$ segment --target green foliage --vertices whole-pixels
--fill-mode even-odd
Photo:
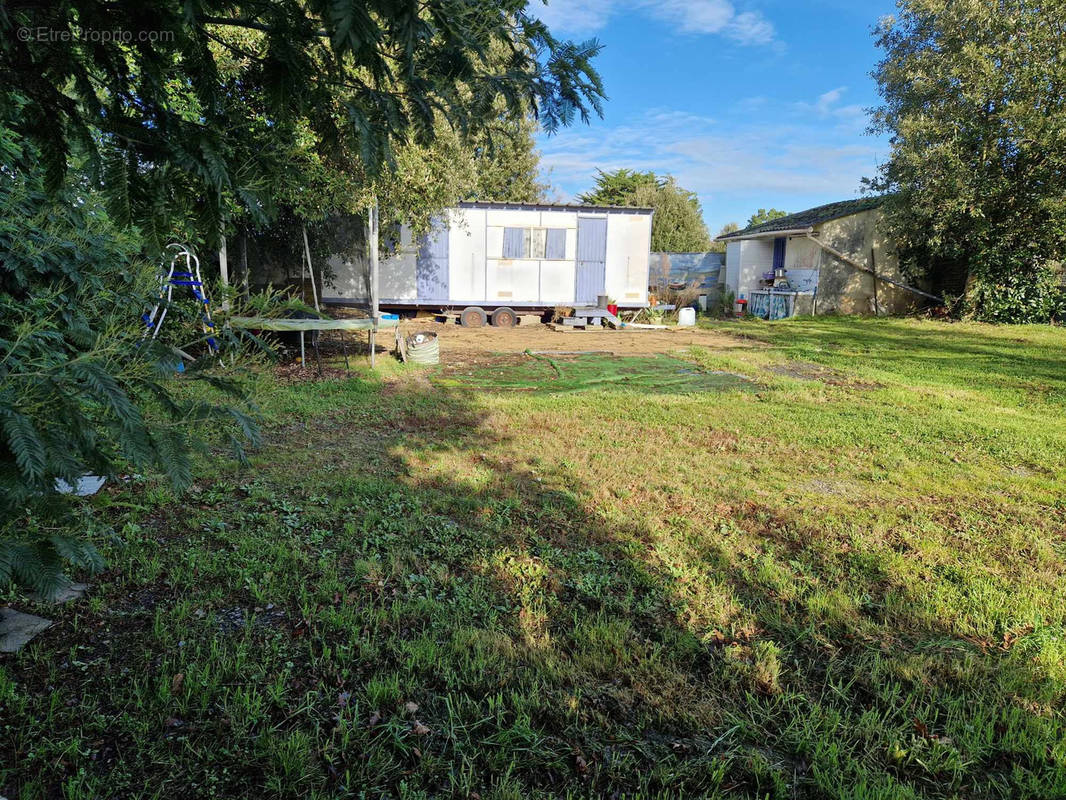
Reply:
[[[773,208],[767,209],[761,208],[748,219],[747,227],[751,227],[773,221],[773,220],[788,216],[789,212],[783,211]]]
[[[475,185],[467,194],[467,199],[533,203],[544,201],[548,186],[539,181],[539,156],[534,137],[536,126],[535,120],[527,116],[513,119],[505,118],[486,128],[475,145],[473,153],[474,157]]]
[[[1066,254],[1066,201],[1060,180],[1066,168],[1066,62],[1061,51],[1066,8],[1062,3],[1034,3],[1029,0],[972,0],[963,4],[946,0],[904,0],[897,16],[884,19],[876,35],[884,56],[875,73],[884,103],[876,112],[873,128],[892,137],[892,154],[871,186],[890,195],[885,206],[890,234],[898,244],[904,269],[913,279],[926,281],[936,292],[960,295],[971,277],[982,281],[970,310],[981,319],[1034,319],[1034,308],[1051,313],[1052,304],[1036,300],[1047,268]]]
[[[966,297],[964,306],[971,316],[988,322],[1008,324],[1042,323],[1066,320],[1066,289],[1060,275],[1048,269],[1033,275],[1020,271],[1002,275],[997,278],[978,277],[973,280]]]
[[[711,293],[710,299],[713,305],[708,308],[708,313],[713,317],[724,319],[733,318],[735,311],[735,295],[733,291],[728,289]]]
[[[739,224],[735,222],[729,222],[724,225],[717,234],[716,238],[740,230]],[[712,241],[709,252],[725,253],[727,248],[727,242]]]
[[[707,252],[711,246],[711,239],[702,216],[702,209],[696,194],[680,187],[672,176],[661,178],[650,172],[636,172],[625,168],[609,172],[598,170],[595,190],[579,195],[580,202],[592,204],[654,208],[651,249],[655,252]]]
[[[87,154],[110,199],[110,209],[119,225],[137,221],[150,239],[161,232],[157,222],[184,220],[209,240],[216,238],[222,221],[236,213],[264,222],[282,193],[301,189],[308,156],[341,167],[357,162],[371,179],[381,174],[404,144],[431,145],[442,122],[467,137],[498,117],[501,106],[511,118],[531,113],[548,133],[600,112],[603,89],[592,62],[601,47],[594,41],[576,43],[555,39],[545,25],[527,12],[525,0],[431,0],[416,4],[403,0],[335,2],[296,0],[237,6],[225,0],[207,0],[190,5],[153,0],[73,0],[60,4],[17,4],[0,15],[0,104],[16,110],[16,129],[39,148],[50,191],[62,186],[72,152]],[[133,38],[85,41],[75,27],[105,32],[124,30]]]
[[[163,473],[177,490],[191,482],[190,450],[201,427],[217,427],[240,455],[242,437],[256,437],[254,424],[240,408],[217,405],[205,399],[210,393],[178,393],[171,377],[180,357],[163,341],[142,341],[141,314],[152,287],[153,268],[138,257],[139,240],[114,228],[96,193],[81,186],[64,186],[55,194],[45,193],[36,154],[10,130],[0,126],[0,148],[5,166],[0,171],[0,405],[0,537],[4,550],[0,584],[14,579],[40,591],[61,584],[59,568],[63,560],[94,566],[92,549],[53,534],[70,525],[71,505],[58,495],[57,480],[74,486],[85,473],[108,476],[132,469]],[[217,359],[207,355],[186,371],[186,384],[202,383],[229,396],[241,397],[238,385],[214,373]],[[50,527],[33,532],[33,520],[51,520]]]
[[[580,202],[593,205],[611,205],[620,206],[633,205],[630,198],[641,187],[662,185],[662,181],[652,172],[642,172],[622,168],[608,172],[597,169],[596,185],[594,189],[577,196]]]
[[[91,574],[97,573],[103,569],[105,562],[94,545],[85,541],[56,534],[52,534],[25,541],[0,538],[0,587],[14,582],[44,598],[54,597],[70,584],[64,572],[64,567],[68,565],[84,570]]]
[[[659,186],[645,185],[638,188],[631,196],[631,205],[646,206],[654,209],[651,247],[654,252],[705,252],[711,247],[711,240],[703,218],[701,205],[695,193],[682,189],[670,175]]]

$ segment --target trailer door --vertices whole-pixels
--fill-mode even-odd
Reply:
[[[577,223],[577,253],[575,302],[582,304],[595,304],[598,296],[605,293],[605,270],[607,239],[607,218],[579,217]]]
[[[449,301],[449,228],[446,222],[435,220],[431,232],[422,238],[416,261],[416,271],[417,293],[419,301]]]

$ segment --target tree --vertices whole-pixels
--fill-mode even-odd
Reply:
[[[701,206],[695,193],[682,189],[671,175],[660,185],[645,185],[638,188],[631,196],[631,205],[650,207],[654,209],[651,247],[654,252],[706,252],[712,243],[703,218]]]
[[[748,219],[747,227],[751,227],[769,222],[783,217],[788,216],[789,212],[781,211],[774,208],[768,209],[761,208]]]
[[[651,249],[655,252],[705,252],[711,247],[711,240],[702,216],[702,210],[697,195],[680,187],[672,176],[661,178],[652,173],[621,169],[610,172],[598,171],[596,188],[579,196],[580,201],[587,204],[644,207],[654,208]]]
[[[209,354],[185,370],[185,379],[201,383],[201,390],[182,390],[169,381],[181,357],[161,341],[143,340],[140,314],[156,271],[139,257],[140,242],[135,232],[121,230],[110,220],[97,193],[83,183],[66,183],[55,193],[46,193],[36,152],[0,120],[0,244],[4,267],[0,272],[0,588],[13,579],[47,597],[63,587],[63,559],[94,570],[102,563],[90,542],[66,535],[78,509],[58,493],[57,480],[74,486],[86,472],[111,477],[122,471],[149,471],[164,474],[179,491],[192,481],[190,450],[198,442],[187,432],[206,425],[228,438],[240,455],[242,435],[255,442],[257,434],[251,419],[236,406],[221,404],[212,399],[219,390],[243,402],[241,387],[214,372],[218,359]],[[91,519],[79,518],[79,529],[91,524]]]
[[[539,173],[540,159],[534,136],[537,127],[535,119],[528,115],[514,119],[504,118],[481,134],[473,149],[474,188],[465,193],[466,199],[534,203],[543,201],[549,187],[540,181]]]
[[[662,185],[662,181],[652,172],[641,172],[622,168],[608,172],[597,169],[596,185],[594,190],[578,195],[579,202],[594,205],[608,205],[621,206],[632,205],[631,199],[634,193],[641,187]]]
[[[727,234],[741,230],[739,224],[735,222],[729,222],[722,227],[717,235],[716,239]],[[727,248],[727,242],[713,241],[710,247],[710,252],[725,253]]]
[[[959,294],[971,283],[971,309],[981,316],[990,299],[1015,297],[1013,315],[1000,306],[994,317],[1033,321],[1049,318],[1057,305],[1049,268],[1066,254],[1066,196],[1061,189],[1066,167],[1066,60],[1062,54],[1062,32],[1066,27],[1066,6],[1060,3],[1036,3],[1029,0],[903,0],[897,16],[882,20],[876,38],[885,55],[874,72],[883,102],[874,115],[873,131],[891,135],[891,155],[870,185],[877,191],[889,194],[885,206],[888,228],[899,249],[903,268],[916,280],[927,280],[935,291]]]
[[[527,0],[423,0],[347,0],[286,0],[237,6],[227,0],[205,0],[188,6],[160,0],[73,0],[55,5],[13,0],[0,15],[0,103],[21,96],[14,128],[40,151],[49,189],[61,187],[71,152],[85,152],[94,168],[107,168],[106,188],[117,223],[192,215],[198,230],[213,238],[227,214],[227,201],[262,219],[269,217],[271,188],[292,168],[287,157],[312,137],[322,157],[343,164],[354,153],[372,177],[392,163],[399,144],[430,145],[442,119],[464,137],[480,130],[505,108],[512,117],[531,111],[548,133],[601,110],[602,84],[590,61],[600,49],[595,40],[578,44],[556,40],[544,24],[526,12]],[[242,85],[221,80],[216,46],[245,61]],[[84,31],[127,31],[130,37],[80,37],[73,21]]]

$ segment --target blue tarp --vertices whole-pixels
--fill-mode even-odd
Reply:
[[[795,296],[790,294],[763,292],[753,292],[748,305],[749,314],[763,319],[772,320],[784,319],[793,316],[795,308]]]

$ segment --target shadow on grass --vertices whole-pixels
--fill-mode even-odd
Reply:
[[[0,747],[0,793],[17,797],[133,795],[152,785],[176,796],[601,797],[945,797],[1052,796],[1064,786],[1062,686],[1026,654],[976,647],[925,608],[922,585],[899,585],[890,569],[892,543],[871,542],[863,553],[828,530],[801,528],[788,516],[740,497],[708,492],[705,509],[679,519],[645,509],[630,517],[601,508],[578,471],[536,459],[520,429],[475,396],[412,380],[390,387],[351,381],[293,387],[289,403],[305,417],[275,428],[250,471],[201,485],[190,499],[154,512],[144,487],[113,498],[127,548],[110,553],[112,568],[95,590],[93,606],[64,609],[58,627],[0,673],[0,699],[7,736]]]

